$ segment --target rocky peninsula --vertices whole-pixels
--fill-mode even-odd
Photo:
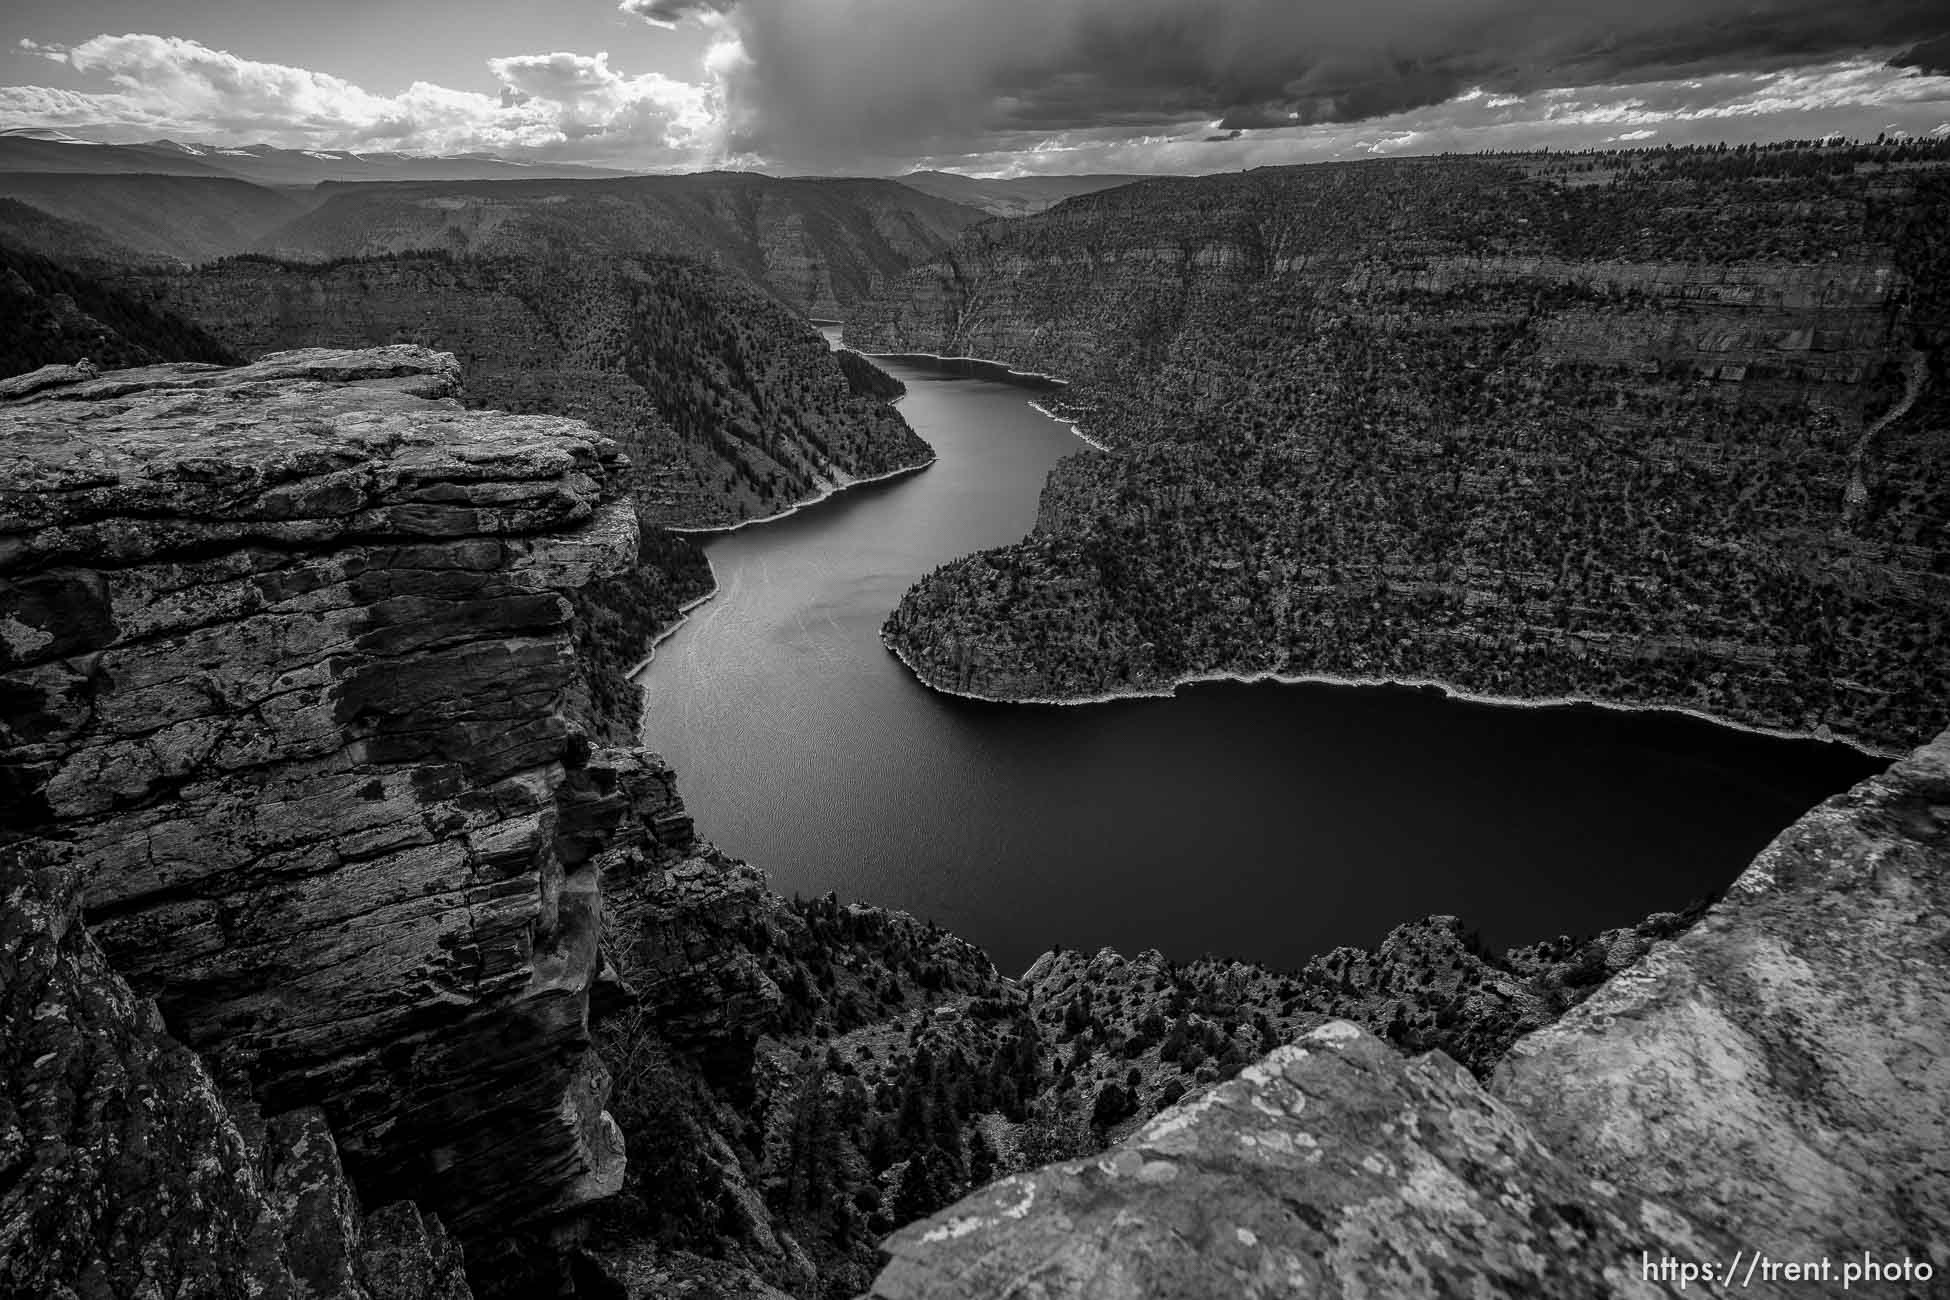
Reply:
[[[977,355],[1074,381],[1049,407],[1110,450],[1072,457],[1051,476],[1030,538],[946,566],[914,587],[887,624],[887,640],[930,685],[994,699],[1081,699],[1160,690],[1208,676],[1439,682],[1470,697],[1671,706],[1762,729],[1842,737],[1879,752],[1896,753],[1934,733],[1950,668],[1950,497],[1944,490],[1950,146],[1921,143],[1329,164],[1149,183],[1073,199],[1041,215],[979,227],[848,317],[848,338],[863,350]]]

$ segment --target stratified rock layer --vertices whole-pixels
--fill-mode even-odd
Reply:
[[[602,1107],[608,1080],[590,1047],[587,995],[599,971],[600,871],[618,854],[657,855],[654,809],[611,796],[620,774],[651,761],[591,745],[568,596],[635,559],[637,520],[613,487],[625,465],[615,445],[576,421],[461,410],[452,356],[402,348],[274,354],[248,367],[168,366],[84,378],[0,408],[0,801],[9,851],[50,854],[79,876],[89,928],[121,976],[159,1003],[167,1027],[226,1076],[247,1078],[267,1114],[322,1105],[351,1178],[375,1202],[409,1196],[470,1239],[607,1195],[622,1179],[622,1141]]]
[[[1950,968],[1950,733],[1887,772],[1818,807],[1775,841],[1698,927],[1655,948],[1558,1023],[1520,1040],[1486,1091],[1440,1051],[1409,1059],[1343,1021],[1324,1026],[1201,1097],[1162,1114],[1101,1159],[1061,1164],[1006,1180],[890,1238],[875,1297],[1512,1296],[1677,1295],[1679,1276],[1656,1270],[1662,1258],[1725,1269],[1740,1250],[1784,1261],[1832,1261],[1826,1293],[1839,1293],[1845,1261],[1910,1262],[1909,1280],[1853,1286],[1869,1295],[1939,1295],[1950,1260]],[[1810,1290],[1762,1271],[1737,1273],[1727,1293],[1794,1295]]]

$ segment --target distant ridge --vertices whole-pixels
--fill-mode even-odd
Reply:
[[[232,147],[163,139],[135,144],[102,144],[61,132],[16,129],[0,132],[0,172],[77,172],[95,174],[148,174],[227,177],[273,186],[307,186],[329,181],[395,180],[481,180],[523,178],[596,178],[629,175],[624,171],[571,163],[517,160],[480,152],[448,156],[419,156],[393,151],[295,150],[260,144]]]
[[[266,187],[226,175],[184,171],[130,174],[87,173],[72,170],[37,172],[0,170],[0,195],[97,233],[105,246],[122,245],[145,260],[202,261],[249,249],[258,238],[299,215],[313,198],[308,194]],[[67,260],[74,254],[50,251],[51,255]]]
[[[985,219],[981,210],[930,196],[891,181],[868,179],[781,179],[747,171],[573,180],[525,177],[521,180],[325,185],[313,192],[314,206],[258,239],[256,251],[287,259],[315,261],[431,250],[469,256],[579,257],[650,252],[688,256],[736,270],[803,314],[833,318],[909,268],[946,250],[963,231]]]
[[[996,216],[1015,217],[1039,213],[1069,198],[1157,178],[1152,176],[1107,174],[1091,175],[1034,176],[992,180],[939,171],[918,171],[896,178],[901,184],[933,196],[972,206]]]

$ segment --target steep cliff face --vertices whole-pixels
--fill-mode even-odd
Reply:
[[[1407,1059],[1347,1022],[1330,1023],[1277,1050],[1237,1079],[1158,1117],[1105,1155],[1007,1179],[888,1240],[889,1265],[872,1290],[879,1297],[1252,1295],[1625,1295],[1842,1293],[1844,1265],[1870,1260],[1895,1272],[1855,1278],[1848,1290],[1886,1296],[1939,1294],[1950,1259],[1950,1208],[1942,1177],[1950,1131],[1950,981],[1943,966],[1950,864],[1950,733],[1879,776],[1820,806],[1776,840],[1696,929],[1655,948],[1560,1022],[1520,1041],[1486,1090],[1440,1051]],[[1776,1262],[1830,1260],[1829,1276],[1793,1277],[1746,1266],[1756,1251]],[[1696,1266],[1689,1278],[1647,1270],[1662,1259]]]
[[[163,1025],[272,1114],[322,1106],[351,1179],[371,1203],[408,1197],[474,1243],[612,1193],[623,1177],[622,1141],[603,1107],[609,1079],[591,1047],[587,1002],[600,970],[601,873],[678,856],[691,838],[666,783],[639,778],[651,759],[591,744],[587,677],[574,652],[569,595],[634,563],[637,533],[616,445],[576,421],[462,410],[453,357],[407,348],[274,354],[248,367],[174,366],[106,373],[0,408],[0,631],[5,853],[76,876],[90,933],[120,976],[159,1005]]]
[[[970,232],[955,250],[851,315],[847,337],[859,348],[984,355],[1075,381],[1052,405],[1110,451],[1071,458],[1053,474],[1028,541],[948,566],[912,590],[886,629],[891,645],[938,687],[1006,699],[1147,691],[1211,673],[1440,681],[1473,693],[1520,698],[1582,697],[1693,708],[1750,725],[1841,734],[1892,752],[1942,725],[1938,685],[1950,671],[1950,498],[1945,481],[1945,150],[1915,150],[1551,159],[1439,159],[1301,168],[1131,186]]]

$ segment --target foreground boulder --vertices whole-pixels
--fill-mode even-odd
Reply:
[[[1324,1026],[1197,1099],[1166,1112],[1106,1154],[1007,1179],[890,1238],[873,1297],[1115,1297],[1717,1294],[1735,1257],[1830,1263],[1819,1285],[1744,1267],[1724,1289],[1746,1295],[1839,1294],[1845,1263],[1870,1261],[1885,1272],[1851,1282],[1850,1292],[1882,1296],[1943,1294],[1950,1260],[1950,872],[1950,733],[1873,779],[1819,806],[1778,838],[1695,930],[1656,948],[1558,1023],[1520,1041],[1486,1090],[1440,1051],[1410,1059],[1344,1021]]]

